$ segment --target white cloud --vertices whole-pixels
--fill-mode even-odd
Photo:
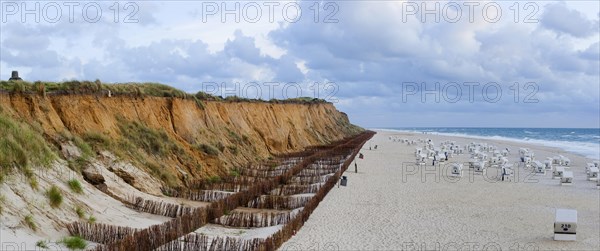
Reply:
[[[107,13],[99,23],[87,23],[82,20],[52,24],[21,23],[14,20],[1,24],[1,40],[0,78],[7,79],[11,70],[18,69],[27,80],[99,79],[110,82],[148,81],[170,84],[188,91],[199,91],[202,82],[243,83],[277,81],[281,83],[298,82],[306,93],[310,93],[309,84],[335,82],[339,107],[350,115],[351,119],[365,126],[405,126],[434,124],[440,126],[461,124],[447,115],[452,114],[458,118],[473,119],[472,114],[484,114],[486,119],[501,117],[523,126],[541,126],[542,120],[531,120],[549,112],[572,114],[573,109],[580,111],[578,116],[594,118],[575,120],[580,126],[597,125],[600,101],[600,51],[598,27],[598,3],[533,2],[539,7],[538,23],[523,23],[524,9],[515,23],[510,3],[500,2],[503,13],[501,20],[495,24],[485,21],[480,13],[483,2],[477,7],[474,22],[469,22],[465,6],[461,21],[452,24],[442,18],[440,23],[422,22],[418,13],[403,21],[403,1],[357,1],[335,2],[338,8],[332,17],[339,21],[332,23],[322,22],[332,9],[326,9],[320,1],[320,12],[316,23],[312,1],[299,2],[303,12],[299,22],[289,24],[281,14],[282,5],[296,3],[284,1],[278,6],[272,23],[265,12],[258,23],[231,21],[232,15],[223,23],[219,13],[203,20],[202,2],[139,2],[138,23],[122,23],[123,14],[116,24]],[[414,94],[408,102],[403,102],[403,83],[424,83],[431,89],[437,81],[444,87],[451,83],[479,82],[481,86],[491,82],[498,83],[503,91],[503,98],[496,103],[486,102],[480,94],[472,104],[466,99],[452,104],[442,98],[440,103],[420,101],[420,93]],[[523,89],[526,82],[535,82],[539,88],[536,94],[540,104],[525,104],[521,102],[532,89]],[[516,81],[520,84],[519,103],[514,102],[512,87]],[[250,2],[239,2],[242,7]],[[103,3],[103,8],[108,8],[109,3]],[[441,7],[449,1],[440,1]],[[414,114],[426,114],[419,118]]]

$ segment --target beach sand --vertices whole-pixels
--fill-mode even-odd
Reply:
[[[499,250],[597,250],[600,246],[600,191],[596,187],[596,182],[587,180],[585,165],[593,160],[555,148],[504,141],[383,131],[379,131],[361,150],[366,158],[357,160],[358,173],[354,172],[353,163],[344,175],[348,177],[348,186],[332,189],[297,234],[282,246],[281,250]],[[498,181],[496,168],[489,168],[486,176],[476,174],[465,164],[463,176],[459,180],[449,177],[449,168],[433,167],[429,160],[425,167],[415,167],[414,148],[423,147],[422,143],[411,145],[390,141],[389,136],[416,140],[428,138],[433,140],[436,146],[447,139],[463,146],[471,142],[484,143],[495,146],[501,150],[507,148],[511,151],[508,158],[511,163],[519,162],[518,148],[526,147],[535,152],[536,159],[543,163],[546,158],[561,154],[571,159],[570,171],[574,174],[573,186],[561,186],[559,180],[553,179],[551,171],[544,175],[531,173],[531,169],[515,168],[515,177],[510,181]],[[553,227],[556,208],[576,209],[578,213],[577,241],[553,241]],[[448,163],[469,161],[469,153],[452,157]],[[379,145],[377,150],[369,150],[369,146]]]

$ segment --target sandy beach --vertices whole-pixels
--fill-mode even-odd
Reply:
[[[585,165],[593,160],[555,148],[504,141],[384,131],[378,132],[363,148],[364,159],[356,159],[358,173],[354,173],[354,165],[350,166],[345,174],[348,178],[348,186],[332,189],[298,233],[282,246],[280,250],[490,250],[597,250],[600,245],[600,191],[596,187],[596,182],[587,180]],[[432,139],[436,146],[445,141],[453,141],[462,146],[474,142],[497,146],[501,150],[509,147],[508,161],[515,164],[513,179],[500,182],[497,169],[489,167],[486,175],[476,174],[465,164],[463,176],[459,179],[450,177],[450,169],[441,165],[434,167],[429,159],[424,167],[415,166],[415,148],[424,147],[417,139]],[[551,171],[544,174],[534,174],[530,168],[518,167],[519,157],[518,149],[525,146],[535,153],[535,159],[543,163],[546,158],[561,154],[571,159],[570,169],[574,177],[572,186],[561,186],[559,179],[552,179]],[[556,208],[576,209],[578,213],[577,241],[553,241],[553,226]],[[457,162],[464,163],[469,160],[469,153],[451,157],[447,163]],[[418,141],[416,145],[390,141],[390,136]],[[376,145],[378,149],[368,150]]]

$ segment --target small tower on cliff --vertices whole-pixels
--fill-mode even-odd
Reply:
[[[11,76],[11,78],[9,78],[9,81],[14,81],[23,80],[19,77],[18,72],[19,71],[12,71]]]

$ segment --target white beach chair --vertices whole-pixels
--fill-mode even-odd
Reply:
[[[591,167],[588,174],[588,180],[594,180],[594,181],[598,179],[599,172],[599,168],[595,167]]]
[[[444,154],[440,153],[439,155],[438,153],[436,160],[440,162],[445,162],[445,160],[446,158]]]
[[[520,156],[524,156],[525,154],[525,153],[529,152],[529,149],[527,148],[519,148],[519,152]]]
[[[416,164],[419,165],[425,165],[427,158],[428,157],[424,154],[419,155],[416,159]]]
[[[502,158],[505,158],[500,155],[498,155],[493,157],[490,160],[491,164],[502,164]]]
[[[551,158],[553,159],[553,164],[557,165],[561,165],[560,159],[561,160],[560,156],[555,156]]]
[[[556,209],[556,212],[554,226],[554,240],[559,241],[576,241],[577,223],[577,211],[570,209]]]
[[[570,166],[570,159],[566,157],[562,156],[561,157],[561,165],[566,166]]]
[[[570,171],[565,171],[564,170],[563,175],[561,178],[561,185],[572,185],[573,181],[573,173]]]
[[[416,148],[415,151],[415,156],[417,156],[417,157],[421,155],[422,153],[422,148]]]
[[[589,174],[590,169],[593,167],[596,167],[592,164],[594,163],[587,163],[585,168],[586,172],[586,174]]]
[[[478,162],[474,162],[474,171],[477,172],[483,173],[485,171],[486,167],[486,162],[484,161],[476,161]]]
[[[486,154],[481,154],[480,158],[483,160],[488,160],[488,155]]]
[[[545,176],[546,170],[545,165],[543,164],[539,161],[533,161],[532,164],[536,173],[540,174],[544,174]]]
[[[512,168],[512,165],[502,165],[501,170],[501,175],[500,179],[502,180],[502,177],[504,181],[511,180],[514,174],[514,172]]]
[[[462,173],[463,165],[458,163],[453,163],[451,166],[451,174],[454,176],[462,177]]]
[[[565,170],[564,167],[560,166],[555,166],[553,170],[553,174],[552,178],[555,179],[561,179],[563,176]]]

